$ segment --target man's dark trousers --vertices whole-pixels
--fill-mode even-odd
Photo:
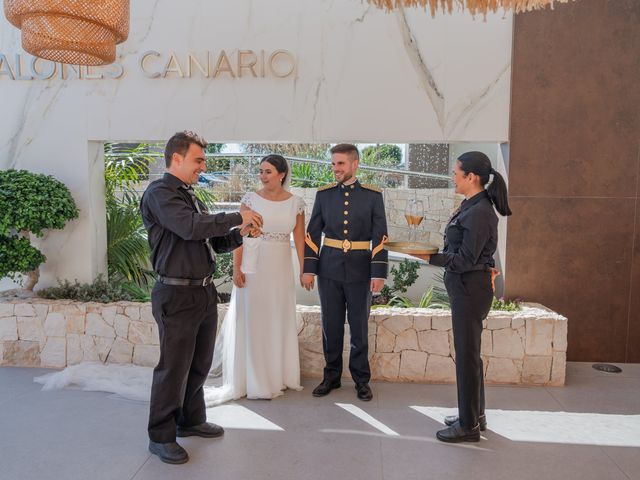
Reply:
[[[333,382],[339,382],[341,377],[343,366],[342,354],[343,350],[345,314],[350,328],[350,348],[349,367],[354,383],[367,383],[370,379],[370,369],[368,359],[368,323],[371,301],[370,281],[350,282],[341,282],[318,275],[317,280],[321,304],[323,335],[323,349],[325,357],[324,379]]]
[[[217,294],[214,286],[173,286],[156,283],[152,292],[152,313],[158,325],[160,345],[160,360],[153,373],[153,382],[150,401],[150,413],[148,429],[150,440],[159,443],[167,443],[176,441],[176,425],[187,427],[198,425],[206,421],[203,386],[207,378],[212,362],[217,325]]]

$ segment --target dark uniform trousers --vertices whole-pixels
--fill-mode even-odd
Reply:
[[[352,282],[342,282],[318,275],[317,282],[322,309],[323,347],[325,358],[324,379],[334,382],[340,381],[343,369],[343,351],[345,315],[349,324],[351,341],[350,346],[349,367],[352,378],[357,383],[365,383],[370,381],[370,369],[368,359],[368,321],[371,303],[370,281]]]
[[[479,415],[484,414],[485,403],[484,392],[483,363],[481,357],[481,336],[483,327],[482,323],[487,316],[491,307],[493,296],[490,271],[473,271],[464,273],[457,273],[445,272],[444,281],[451,303],[453,333],[456,358],[455,358],[459,415],[460,422],[463,427],[472,428],[477,424]]]
[[[160,360],[153,373],[153,382],[148,430],[150,439],[155,442],[164,443],[174,442],[176,438],[176,425],[188,427],[200,424],[206,421],[206,413],[203,386],[207,378],[212,361],[217,325],[217,297],[214,285],[203,286],[174,286],[156,283],[152,292],[152,313],[158,325],[160,345]]]
[[[381,190],[376,187],[360,184],[357,180],[349,185],[335,183],[319,188],[307,229],[305,248],[304,273],[316,274],[322,314],[323,344],[325,358],[324,379],[333,383],[340,381],[343,369],[343,350],[345,317],[349,323],[351,340],[350,345],[349,367],[353,380],[357,383],[368,383],[371,377],[368,359],[368,321],[371,302],[371,278],[386,278],[388,267],[388,252],[382,247],[387,239],[386,218]]]

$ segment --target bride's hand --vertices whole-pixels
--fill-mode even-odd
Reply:
[[[244,273],[238,269],[233,271],[233,284],[237,287],[242,289],[245,285],[246,279]]]

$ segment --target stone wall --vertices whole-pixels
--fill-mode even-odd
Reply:
[[[0,302],[0,365],[33,366],[60,368],[86,361],[109,363],[131,363],[144,366],[155,366],[159,355],[158,332],[149,304],[122,302],[111,304],[86,303],[33,299]],[[564,385],[567,342],[567,319],[540,305],[528,304],[520,312],[491,312],[483,329],[482,346],[486,382],[491,383],[546,385]],[[432,309],[373,309],[369,322],[370,359],[373,379],[400,382],[428,382],[447,383],[455,381],[455,356],[449,311]],[[318,306],[298,306],[301,370],[304,377],[321,377],[323,364],[320,311]],[[348,377],[348,326],[345,338],[345,373]],[[220,313],[222,319],[226,307],[221,304]]]
[[[452,188],[427,188],[421,189],[389,188],[384,190],[384,197],[389,236],[394,241],[408,240],[408,228],[405,217],[405,211],[407,200],[414,198],[422,200],[425,214],[423,222],[418,228],[417,240],[426,242],[436,246],[443,247],[444,228],[454,209],[458,207],[462,200],[462,196],[456,195]],[[317,189],[307,188],[297,188],[293,187],[292,192],[302,197],[306,203],[306,209],[305,213],[307,222],[310,216]]]

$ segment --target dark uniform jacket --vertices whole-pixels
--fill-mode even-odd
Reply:
[[[453,215],[446,226],[443,252],[431,256],[429,262],[432,265],[445,267],[447,272],[458,273],[481,270],[487,270],[495,265],[493,257],[497,247],[498,235],[497,231],[498,219],[493,206],[486,191],[483,191],[463,201],[459,209]]]
[[[148,238],[151,249],[151,261],[155,272],[162,276],[192,279],[202,279],[215,273],[215,265],[204,242],[207,238],[215,251],[220,253],[232,251],[243,243],[238,229],[228,230],[243,223],[240,213],[229,213],[207,214],[206,206],[199,201],[201,213],[197,212],[187,185],[174,176],[166,172],[163,177],[151,183],[146,190],[141,200],[141,211],[144,225],[148,232]]]
[[[362,185],[357,181],[351,185],[335,183],[319,188],[308,225],[305,246],[304,273],[310,273],[334,280],[345,282],[357,282],[366,281],[372,278],[386,278],[388,270],[388,255],[382,244],[387,240],[387,227],[382,192],[377,187]],[[345,252],[342,248],[334,248],[324,245],[320,248],[323,232],[326,238],[341,241],[362,241],[371,242],[371,246],[366,250],[349,250]]]

